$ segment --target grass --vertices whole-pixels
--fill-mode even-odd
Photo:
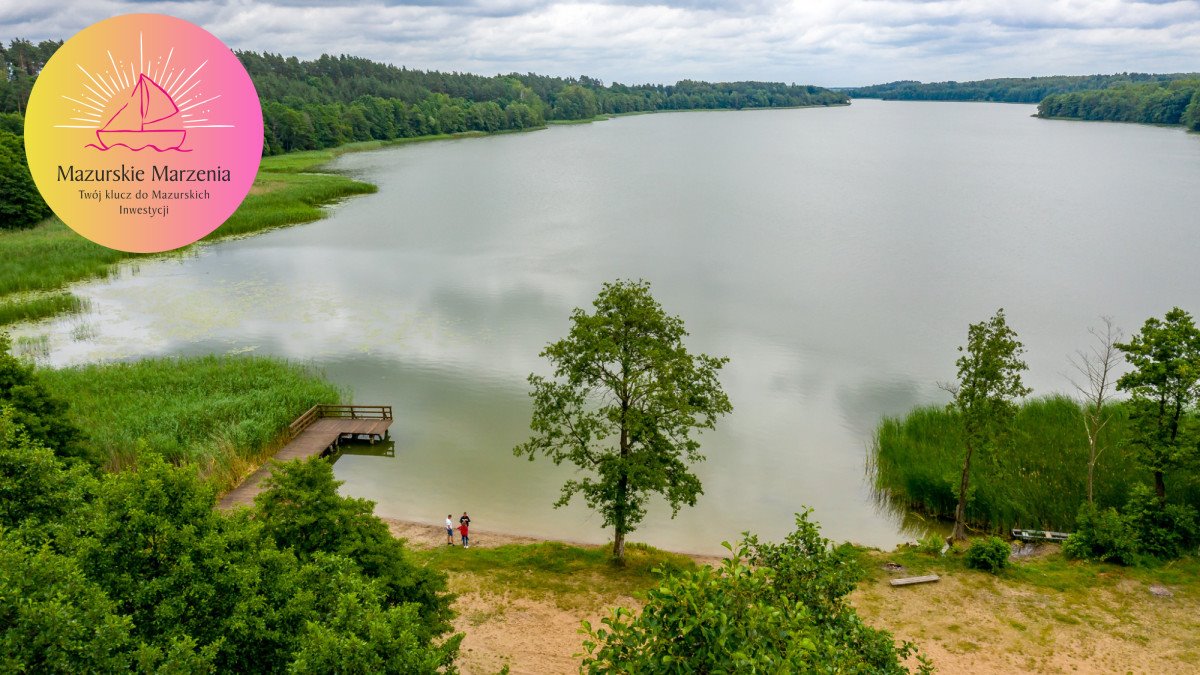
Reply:
[[[5,301],[0,301],[0,326],[23,321],[34,321],[54,315],[80,313],[85,307],[85,302],[67,291],[47,294],[35,294],[31,296],[18,296]]]
[[[285,442],[282,434],[288,424],[314,404],[339,402],[340,392],[308,367],[273,358],[241,356],[205,356],[186,358],[162,358],[123,363],[95,364],[71,368],[40,370],[39,377],[55,396],[70,401],[70,416],[107,460],[107,470],[131,469],[145,452],[158,454],[175,464],[192,464],[222,492],[235,486],[245,475],[268,459]]]
[[[1135,567],[1067,560],[1056,545],[1049,545],[1031,558],[1016,560],[998,575],[967,568],[962,548],[943,556],[924,554],[914,546],[903,546],[890,553],[858,548],[860,563],[869,575],[850,598],[867,624],[889,629],[899,638],[916,640],[939,668],[949,673],[989,667],[988,672],[1063,672],[1076,669],[1107,671],[1184,672],[1197,657],[1191,639],[1200,625],[1195,617],[1200,597],[1200,558],[1189,556],[1174,562]],[[936,574],[942,578],[938,583],[898,588],[889,587],[888,578]],[[1166,586],[1174,595],[1170,598],[1157,598],[1148,591],[1154,585]],[[902,565],[903,571],[887,572],[884,562]]]
[[[412,550],[419,562],[441,570],[451,575],[468,575],[485,581],[477,586],[501,593],[540,600],[551,600],[561,608],[576,608],[631,595],[654,586],[659,579],[653,570],[660,568],[669,573],[695,568],[696,563],[684,555],[662,551],[643,544],[631,543],[626,546],[626,562],[623,567],[612,564],[609,546],[588,547],[555,542],[542,542],[534,544],[513,544],[491,548],[464,549],[459,546],[445,546]]]
[[[1115,673],[1142,668],[1152,672],[1184,672],[1200,660],[1200,652],[1191,646],[1197,628],[1196,606],[1200,599],[1200,559],[1193,556],[1169,563],[1133,568],[1065,559],[1052,544],[1045,553],[1015,562],[998,575],[967,568],[961,550],[940,556],[909,545],[887,552],[856,546],[856,556],[866,575],[849,599],[866,624],[891,630],[898,639],[914,640],[942,672],[986,672],[1063,671],[1090,666]],[[611,565],[608,546],[592,547],[548,542],[487,548],[438,547],[409,550],[419,563],[448,573],[452,590],[469,599],[460,609],[469,646],[464,662],[483,672],[495,672],[500,658],[529,670],[553,662],[558,670],[570,670],[581,649],[570,638],[577,634],[579,620],[588,619],[594,625],[614,605],[638,608],[637,596],[657,583],[654,566],[678,571],[695,567],[693,560],[642,545],[628,546],[629,563],[624,569]],[[886,582],[893,577],[933,574],[942,576],[940,583],[894,588]],[[531,641],[530,626],[516,615],[541,617],[538,640]],[[1167,599],[1151,596],[1149,585],[1166,585],[1175,595]],[[489,628],[487,640],[472,642],[473,629]],[[902,572],[890,573],[883,568],[885,561],[905,566]],[[559,649],[557,661],[547,661],[547,650]],[[554,619],[543,606],[568,615]]]
[[[972,461],[971,492],[967,510],[968,521],[980,529],[1002,531],[1014,527],[1072,531],[1079,506],[1085,501],[1088,449],[1079,405],[1064,396],[1029,400],[1020,407],[1008,444],[990,457],[978,457]],[[885,418],[877,431],[871,466],[877,495],[888,505],[942,518],[952,518],[956,502],[955,490],[961,474],[962,456],[956,417],[942,406],[918,407],[903,419]],[[1138,463],[1128,442],[1129,426],[1123,405],[1112,405],[1113,417],[1101,438],[1103,450],[1096,467],[1095,500],[1101,507],[1122,507],[1135,483],[1149,483],[1152,475]],[[1200,489],[1193,475],[1177,472],[1168,483],[1172,500],[1195,504],[1200,498]]]

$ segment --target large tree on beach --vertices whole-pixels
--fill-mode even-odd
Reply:
[[[965,511],[969,493],[969,478],[972,459],[976,452],[993,449],[1009,430],[1016,412],[1015,399],[1027,395],[1031,390],[1022,384],[1021,375],[1027,365],[1019,359],[1024,349],[1015,332],[1007,324],[1003,309],[999,309],[991,319],[969,326],[967,344],[958,348],[961,355],[957,361],[958,373],[957,382],[939,385],[954,397],[948,407],[959,415],[964,452],[952,540],[965,541]]]
[[[733,410],[716,376],[727,359],[689,353],[682,341],[687,334],[681,319],[666,314],[643,280],[605,283],[590,312],[577,308],[571,317],[572,327],[567,337],[547,346],[541,354],[553,365],[553,377],[530,375],[533,402],[532,438],[514,449],[516,456],[547,456],[557,464],[567,461],[583,470],[582,477],[566,481],[555,507],[566,505],[577,492],[604,517],[604,526],[614,528],[613,557],[623,562],[626,533],[633,531],[645,515],[645,502],[652,493],[662,494],[675,515],[683,505],[693,506],[703,487],[688,465],[703,460],[694,432],[713,428],[717,417]]]

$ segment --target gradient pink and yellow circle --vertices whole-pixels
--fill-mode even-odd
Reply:
[[[241,203],[251,188],[261,159],[263,127],[260,103],[253,84],[236,55],[212,34],[184,20],[154,13],[117,16],[90,26],[66,42],[48,62],[36,81],[26,112],[25,143],[31,173],[46,202],[63,221],[82,236],[110,248],[134,252],[159,252],[193,243],[221,225]]]

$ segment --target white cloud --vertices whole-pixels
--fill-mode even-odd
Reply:
[[[1130,71],[1172,72],[1197,70],[1200,63],[1200,1],[1135,2],[1130,0],[873,0],[835,0],[726,2],[699,0],[550,2],[546,0],[453,0],[383,1],[350,7],[328,0],[202,0],[170,3],[66,0],[51,8],[42,0],[7,0],[0,9],[0,37],[61,38],[107,16],[131,12],[162,12],[199,23],[235,48],[276,52],[308,58],[324,53],[347,53],[411,67],[489,73],[517,71],[561,75],[587,74],[610,82],[672,82],[678,79],[752,79],[837,85],[867,84],[898,79],[934,80]]]

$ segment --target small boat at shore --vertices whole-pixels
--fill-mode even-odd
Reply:
[[[157,151],[180,150],[187,133],[182,127],[178,106],[167,92],[143,73],[139,78],[128,101],[96,132],[100,150],[108,150],[117,146],[124,146],[132,150],[137,151],[150,147]]]

